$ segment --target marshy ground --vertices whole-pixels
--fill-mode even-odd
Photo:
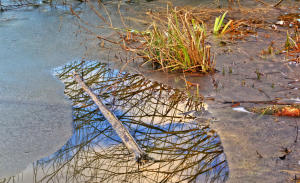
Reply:
[[[300,174],[299,116],[300,90],[299,32],[300,6],[298,1],[284,1],[276,7],[272,6],[278,3],[270,1],[262,2],[253,1],[228,4],[221,1],[220,8],[216,3],[176,2],[168,6],[163,2],[156,1],[146,2],[120,2],[108,1],[101,4],[94,3],[72,4],[72,10],[61,8],[50,10],[47,5],[23,13],[27,16],[17,18],[18,13],[5,12],[0,17],[1,40],[5,41],[0,65],[4,63],[2,86],[6,86],[7,90],[2,90],[1,101],[8,117],[6,121],[15,120],[8,116],[18,116],[24,128],[17,128],[10,144],[3,143],[0,153],[5,161],[0,162],[0,169],[10,165],[10,170],[2,174],[2,182],[62,182],[118,182],[122,181],[139,182],[299,182]],[[85,93],[77,86],[72,77],[73,70],[81,74],[85,82],[104,99],[108,107],[114,112],[130,131],[144,150],[158,160],[152,164],[137,165],[110,126]],[[46,115],[50,108],[52,117],[61,112],[48,107],[42,110],[34,110],[37,117],[31,120],[27,107],[19,106],[20,113],[16,115],[12,106],[9,111],[3,101],[15,99],[10,91],[15,91],[20,103],[37,107],[40,102],[61,106],[69,115],[68,105],[72,105],[73,127],[73,136],[67,135],[70,131],[68,114],[57,121]],[[30,125],[48,132],[46,134],[52,143],[44,139],[45,146],[38,148],[41,134],[28,134],[32,139],[24,142],[32,148],[18,148],[18,153],[14,153],[16,144],[22,144],[19,134],[26,132]],[[32,35],[30,22],[38,15],[46,15],[37,19],[56,26],[57,30],[43,34],[43,26]],[[189,68],[191,62],[208,56],[205,47],[209,45],[211,69],[205,70],[201,64],[197,69]],[[51,69],[64,64],[53,72],[64,84],[65,88],[64,92],[72,104],[63,99],[61,86],[49,74]],[[25,46],[28,42],[13,30],[23,27],[27,36],[33,41],[30,48]],[[221,16],[227,12],[220,30],[214,32],[215,17]],[[171,58],[175,48],[176,58],[182,59],[183,66],[178,69],[171,69],[174,65]],[[49,95],[38,95],[39,91],[47,91],[58,96],[51,96],[54,100],[45,100]],[[70,28],[80,39],[66,45],[71,38]],[[197,48],[197,42],[201,52],[191,56],[194,52],[189,50],[189,46]],[[17,176],[13,176],[37,159],[41,159]],[[145,33],[154,30],[152,22],[157,21],[157,31],[146,35]],[[19,83],[20,77],[28,83],[37,80],[36,84]],[[40,118],[44,119],[49,126],[40,125]],[[169,41],[170,35],[177,38],[177,43]],[[0,137],[9,138],[4,129]],[[154,56],[156,65],[147,61]],[[50,139],[64,134],[64,138]],[[47,58],[46,62],[38,62],[42,58]],[[23,161],[13,162],[14,157]],[[68,39],[57,35],[69,35]],[[19,91],[25,91],[25,99]],[[221,32],[229,21],[228,28]],[[40,39],[45,46],[40,48]],[[174,10],[171,18],[167,15]],[[170,27],[178,33],[170,32]],[[41,84],[48,80],[49,85]],[[174,14],[179,20],[178,26]],[[34,80],[36,74],[41,77]],[[164,25],[168,31],[164,33]],[[53,131],[52,125],[58,129]],[[13,55],[17,50],[18,56]],[[205,26],[205,37],[203,32]]]

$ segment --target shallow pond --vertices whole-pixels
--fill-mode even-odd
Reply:
[[[28,8],[24,10],[8,11],[1,14],[0,24],[1,38],[1,91],[1,133],[0,170],[1,182],[31,182],[63,180],[74,182],[88,181],[93,178],[85,175],[98,174],[103,176],[93,176],[95,180],[101,181],[108,180],[113,181],[126,179],[136,181],[148,180],[150,182],[165,181],[177,179],[188,180],[214,180],[222,182],[228,178],[228,169],[218,135],[205,125],[201,128],[192,116],[187,117],[181,113],[201,107],[201,103],[194,103],[181,92],[156,83],[145,80],[142,76],[123,74],[119,76],[117,71],[109,70],[105,65],[95,62],[72,63],[58,70],[61,74],[59,78],[65,82],[66,87],[65,91],[66,97],[63,92],[64,86],[52,76],[54,68],[71,60],[78,59],[91,50],[82,45],[86,36],[75,38],[73,33],[80,34],[74,18],[65,7],[56,6],[52,8],[46,5],[36,8]],[[138,167],[130,158],[127,150],[122,146],[120,141],[109,125],[92,105],[89,99],[68,86],[69,72],[80,65],[83,72],[87,72],[90,78],[104,76],[99,78],[103,82],[98,85],[99,89],[104,88],[114,82],[119,82],[118,90],[109,92],[123,92],[116,96],[121,98],[110,98],[111,102],[117,101],[116,107],[116,113],[126,124],[138,141],[157,161],[150,165]],[[84,5],[78,7],[77,11],[84,9]],[[89,54],[86,58],[93,58],[93,54]],[[90,167],[82,169],[87,163]],[[92,52],[98,52],[95,47]],[[103,163],[102,169],[98,166]],[[87,107],[82,108],[81,103]],[[71,103],[67,98],[71,98]]]
[[[92,62],[81,61],[69,64],[57,70],[58,77],[63,81],[66,87],[65,93],[73,102],[73,124],[74,130],[73,135],[65,145],[53,155],[42,159],[31,165],[21,174],[13,179],[23,182],[58,182],[62,181],[69,182],[176,182],[224,182],[228,176],[228,168],[219,138],[215,131],[211,130],[203,119],[197,118],[193,115],[182,114],[186,111],[201,111],[202,103],[194,101],[183,93],[158,83],[154,83],[146,80],[140,75],[132,75],[108,69],[107,66],[96,61]],[[140,146],[156,161],[142,165],[137,164],[108,122],[101,114],[91,99],[80,88],[73,79],[72,73],[75,69],[80,73],[88,85],[102,97],[104,103],[110,108],[129,130]]]
[[[284,31],[271,32],[264,28],[255,35],[241,41],[227,42],[227,47],[216,47],[217,73],[200,78],[194,75],[167,74],[136,67],[136,63],[128,64],[124,72],[119,73],[124,63],[110,61],[116,60],[116,54],[106,54],[112,50],[104,50],[98,46],[99,42],[94,35],[81,29],[82,24],[71,14],[66,6],[54,6],[42,5],[37,7],[5,12],[0,15],[0,116],[0,140],[0,182],[170,182],[224,182],[228,180],[232,182],[284,182],[298,176],[300,167],[298,133],[299,118],[287,118],[248,113],[233,110],[231,102],[241,103],[244,108],[256,106],[256,101],[272,101],[279,98],[283,101],[295,102],[299,101],[299,65],[286,62],[281,54],[268,57],[258,56],[262,49],[266,49],[272,40],[284,45],[285,36]],[[71,73],[75,70],[81,74],[89,86],[103,98],[106,104],[126,126],[142,148],[154,158],[155,162],[138,166],[111,127],[86,94],[81,91],[73,80]],[[125,15],[155,7],[157,2],[147,3],[123,3],[121,11]],[[75,2],[72,7],[85,20],[95,23],[98,19],[94,12],[89,12],[86,5]],[[121,24],[116,6],[119,3],[111,3],[111,18],[116,25]],[[276,17],[287,9],[269,11],[266,18],[269,22],[276,22]],[[197,89],[193,85],[188,93],[171,88],[182,88],[187,82],[200,85]],[[98,34],[110,35],[110,31],[91,26]],[[205,104],[197,100],[191,95],[195,91],[203,97]],[[186,3],[196,7],[196,1]],[[209,113],[203,108],[208,105]],[[73,60],[83,60],[74,62],[68,63]],[[102,61],[85,61],[84,60],[98,60]],[[138,22],[131,22],[134,26]]]

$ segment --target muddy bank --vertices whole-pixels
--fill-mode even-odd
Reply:
[[[255,34],[249,35],[240,40],[228,40],[216,39],[213,43],[216,54],[216,68],[219,72],[204,77],[200,77],[194,74],[183,76],[179,74],[172,74],[160,73],[156,71],[150,71],[144,68],[146,67],[136,68],[137,63],[127,65],[128,71],[141,73],[151,80],[159,81],[175,88],[184,88],[186,85],[185,79],[191,86],[191,91],[196,91],[196,86],[198,83],[200,94],[207,98],[213,98],[213,100],[208,100],[209,110],[217,120],[210,125],[218,132],[223,143],[224,149],[228,162],[230,171],[229,182],[284,182],[295,181],[299,176],[300,160],[297,156],[299,153],[299,118],[269,116],[258,114],[233,111],[232,106],[235,101],[271,101],[279,99],[294,102],[298,102],[289,99],[295,99],[299,98],[299,78],[300,68],[299,63],[289,61],[289,58],[283,53],[279,54],[284,49],[287,27],[280,26],[277,22],[279,17],[288,13],[300,13],[298,8],[283,7],[278,9],[259,9],[251,18],[255,17],[260,21],[264,21],[265,25],[256,31]],[[255,102],[238,104],[242,107],[262,107]],[[265,54],[271,44],[274,49],[273,53]],[[237,17],[244,18],[242,14],[237,14]],[[224,102],[234,102],[231,104],[224,104]],[[290,32],[294,31],[294,28],[289,28]]]
[[[278,9],[261,7],[253,10],[244,10],[250,12],[250,17],[259,20],[251,26],[262,26],[256,30],[254,34],[250,34],[241,39],[232,39],[212,38],[211,42],[213,49],[216,54],[216,73],[202,77],[195,74],[186,75],[165,73],[151,70],[145,66],[139,67],[140,63],[138,60],[126,63],[126,58],[128,55],[121,51],[113,54],[107,59],[111,66],[118,69],[123,69],[131,73],[138,73],[153,81],[157,81],[168,85],[174,88],[178,88],[185,89],[186,85],[189,85],[191,93],[197,90],[195,86],[199,86],[198,93],[204,97],[204,101],[208,103],[209,110],[217,120],[211,123],[211,127],[219,133],[221,139],[224,144],[224,150],[228,161],[230,172],[228,182],[286,182],[291,181],[299,176],[299,159],[297,155],[299,152],[298,135],[298,118],[278,117],[233,111],[231,104],[223,104],[224,102],[241,101],[271,101],[279,98],[284,99],[292,99],[299,98],[299,77],[300,69],[299,65],[289,61],[284,54],[279,54],[280,50],[284,49],[286,37],[286,27],[282,27],[276,24],[279,16],[286,13],[299,12],[298,8],[289,8],[285,7]],[[230,18],[247,18],[247,14],[241,13],[237,10]],[[268,50],[273,41],[274,52],[270,54],[263,54],[264,50]],[[241,104],[240,107],[254,107],[259,105],[250,102]],[[289,31],[293,31],[292,27]]]
[[[211,127],[217,131],[220,136],[228,162],[230,171],[228,182],[287,182],[291,181],[299,176],[300,160],[298,156],[300,148],[299,141],[299,118],[279,117],[233,111],[231,106],[235,103],[226,105],[222,102],[241,101],[269,101],[277,98],[284,99],[295,99],[299,98],[299,88],[300,68],[299,64],[286,61],[285,55],[275,55],[261,56],[261,52],[267,48],[272,41],[275,41],[277,49],[282,49],[285,41],[285,32],[275,31],[269,30],[258,31],[258,36],[246,38],[246,40],[234,42],[233,44],[229,42],[229,46],[219,47],[219,53],[216,59],[218,73],[200,79],[194,76],[186,77],[187,81],[200,86],[200,90],[204,96],[214,97],[214,101],[208,101],[209,111],[219,120],[212,123]],[[242,107],[254,107],[260,106],[254,103],[241,104]],[[279,16],[279,12],[275,11],[273,15],[275,17]],[[274,18],[271,22],[277,22]],[[174,86],[178,85],[173,82]]]
[[[300,166],[298,154],[300,149],[298,133],[299,118],[279,117],[256,114],[251,114],[232,111],[232,104],[226,105],[211,104],[210,109],[220,120],[212,125],[219,133],[221,137],[228,160],[229,165],[231,172],[229,180],[233,182],[287,182],[292,180],[297,175],[298,177],[300,172],[296,173]],[[232,69],[232,73],[219,74],[215,75],[215,80],[218,84],[216,95],[216,100],[221,103],[225,101],[269,101],[277,98],[282,99],[295,99],[299,98],[299,78],[300,68],[298,64],[288,64],[282,56],[271,56],[271,58],[261,58],[255,55],[259,54],[265,43],[274,40],[285,40],[282,34],[271,33],[272,40],[257,41],[253,43],[240,43],[238,48],[242,51],[230,56],[223,55],[218,57],[219,63],[222,63],[225,70]],[[261,106],[254,103],[241,104],[242,107],[256,107]],[[261,72],[261,77],[257,75],[257,71]],[[287,149],[290,153],[283,152]],[[280,41],[281,46],[284,42]],[[258,36],[263,36],[259,33]]]
[[[298,118],[277,117],[233,111],[231,105],[222,102],[241,101],[269,101],[278,98],[287,99],[299,97],[299,65],[287,62],[283,55],[261,55],[262,50],[266,49],[273,40],[278,48],[283,47],[286,34],[284,28],[273,32],[272,25],[284,10],[275,10],[269,13],[267,27],[243,40],[227,41],[224,47],[218,46],[221,41],[217,39],[212,44],[216,53],[217,73],[201,77],[193,75],[168,74],[150,70],[146,67],[137,67],[137,62],[126,63],[124,59],[120,62],[120,56],[127,57],[124,52],[112,53],[114,49],[100,50],[101,44],[92,34],[75,41],[70,31],[78,32],[78,21],[72,23],[74,17],[64,10],[52,11],[49,7],[22,13],[21,17],[8,11],[1,20],[0,32],[3,40],[1,58],[1,85],[7,87],[1,89],[1,115],[5,116],[1,133],[4,139],[0,153],[3,164],[0,172],[6,177],[15,174],[32,162],[38,161],[24,171],[19,177],[25,177],[19,182],[31,182],[35,180],[67,180],[71,182],[92,180],[112,182],[129,179],[133,181],[144,180],[151,182],[187,180],[198,182],[209,181],[225,182],[228,176],[227,160],[230,169],[228,182],[286,182],[295,178],[299,169]],[[68,74],[74,67],[85,73],[90,85],[97,91],[107,89],[112,93],[103,93],[107,103],[125,123],[145,150],[152,154],[159,162],[141,167],[134,165],[128,153],[112,130],[95,108],[89,99],[75,87]],[[63,86],[51,76],[51,69],[75,58],[81,59],[82,55],[87,56],[81,60],[97,59],[109,63],[111,67],[118,69],[107,72],[99,62],[84,62],[66,65],[60,72],[60,77],[65,82],[66,92],[73,102],[74,135],[70,138],[72,129],[71,104],[63,94]],[[195,84],[199,85],[199,94],[203,96],[214,119],[209,125],[194,119],[203,117],[199,107],[202,103],[193,103],[187,95],[171,88],[185,88],[187,81],[193,84],[190,88],[191,93],[196,92]],[[153,81],[158,81],[167,85],[152,82],[134,74],[118,73],[121,68],[131,73],[139,73]],[[113,6],[112,20],[121,25],[116,6]],[[95,15],[83,14],[84,18],[94,21]],[[111,31],[99,29],[99,34],[110,35]],[[242,103],[242,107],[254,107],[255,103]],[[79,14],[83,10],[74,8]],[[6,182],[13,180],[7,177]],[[139,9],[140,5],[133,8]],[[24,30],[21,34],[18,30]]]

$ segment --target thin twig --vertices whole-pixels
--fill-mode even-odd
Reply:
[[[283,1],[284,0],[280,0],[272,7],[276,7],[280,5]]]
[[[254,0],[262,4],[263,5],[269,6],[267,5],[270,5],[261,0]]]
[[[294,142],[297,143],[298,140],[299,128],[297,121],[296,122],[296,137]]]
[[[295,103],[291,103],[277,102],[276,100],[273,100],[269,101],[224,101],[223,104],[228,104],[243,103],[248,103],[261,104],[265,104],[280,105],[295,105]]]

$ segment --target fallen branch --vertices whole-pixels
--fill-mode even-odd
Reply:
[[[221,103],[226,104],[234,104],[232,105],[239,103],[248,103],[259,104],[263,104],[278,105],[295,105],[295,103],[283,102],[279,102],[275,100],[270,100],[272,101],[225,101]]]
[[[129,132],[124,126],[121,121],[119,121],[117,117],[108,109],[106,107],[101,101],[101,99],[94,94],[91,90],[81,79],[79,75],[78,75],[75,71],[73,75],[75,79],[78,83],[79,83],[84,91],[90,96],[104,116],[107,119],[123,142],[130,152],[134,154],[135,158],[138,163],[145,162],[149,161],[147,160],[152,160],[152,158],[147,155],[139,146]]]

